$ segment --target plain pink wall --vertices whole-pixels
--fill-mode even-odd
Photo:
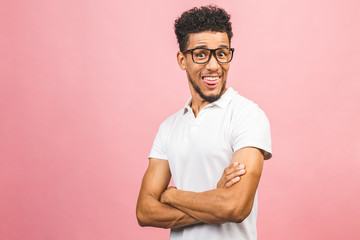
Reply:
[[[147,157],[159,125],[165,118],[182,107],[190,96],[185,75],[178,67],[175,59],[177,48],[173,27],[174,19],[190,7],[217,2],[232,15],[234,34],[233,45],[236,49],[227,85],[259,104],[266,112],[271,122],[274,158],[266,162],[259,190],[259,208],[258,225],[259,239],[293,240],[308,239],[360,239],[359,181],[360,121],[359,101],[360,79],[360,31],[359,2],[355,0],[247,1],[109,1],[52,1],[37,1],[0,1],[0,239],[18,240],[29,239],[84,239],[88,240],[109,239],[168,239],[169,230],[138,227],[135,215],[135,207],[142,176],[147,166]]]

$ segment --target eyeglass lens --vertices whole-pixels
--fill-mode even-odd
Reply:
[[[204,63],[208,61],[209,61],[211,52],[211,50],[207,49],[194,49],[192,53],[194,62],[199,63]],[[215,57],[220,63],[226,63],[230,61],[232,57],[232,51],[229,49],[223,48],[225,49],[216,49],[218,50],[214,51]]]

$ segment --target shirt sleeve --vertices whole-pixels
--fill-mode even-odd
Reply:
[[[150,152],[149,158],[154,158],[168,160],[167,150],[166,145],[166,129],[165,122],[163,122],[160,126],[153,143],[152,148]]]
[[[233,125],[232,138],[232,143],[234,152],[242,148],[247,147],[255,147],[264,150],[264,160],[271,159],[272,155],[271,138],[270,125],[269,121],[264,112],[256,105],[256,106],[247,111],[243,112],[236,117]]]

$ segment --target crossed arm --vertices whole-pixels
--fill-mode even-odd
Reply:
[[[148,168],[144,176],[138,199],[136,215],[141,226],[150,226],[166,228],[176,228],[201,222],[217,224],[227,222],[241,222],[250,214],[256,191],[260,179],[263,163],[263,154],[258,148],[244,148],[235,152],[233,156],[232,163],[229,168],[225,169],[224,173],[218,184],[218,188],[213,190],[197,193],[188,191],[184,191],[171,187],[167,188],[171,177],[168,162],[160,159],[150,159]],[[240,182],[238,177],[244,173],[239,174],[239,166],[236,162],[246,166],[246,174],[242,176]]]

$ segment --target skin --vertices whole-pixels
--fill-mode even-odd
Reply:
[[[136,212],[138,221],[141,226],[150,226],[166,228],[173,228],[185,226],[201,222],[216,224],[227,222],[241,222],[250,214],[262,170],[264,157],[262,151],[256,148],[247,147],[239,150],[234,153],[231,163],[224,171],[222,176],[217,185],[217,189],[198,193],[179,190],[173,187],[168,187],[171,176],[171,174],[167,160],[156,159],[150,158],[148,168],[144,176],[139,195]],[[184,54],[178,51],[177,56],[178,63],[181,69],[185,70],[188,78],[189,86],[192,97],[191,103],[191,107],[196,117],[204,106],[210,103],[200,96],[221,96],[226,90],[225,86],[230,63],[219,64],[213,55],[207,64],[197,64],[193,62],[190,54]],[[205,31],[205,32],[190,34],[187,49],[199,47],[205,47],[210,49],[214,49],[222,47],[230,47],[229,41],[226,33]],[[214,86],[207,85],[203,77],[220,77],[218,83]],[[246,165],[246,173],[240,170],[245,168]],[[195,90],[194,86],[198,86],[198,91]]]
[[[160,200],[161,202],[174,207],[193,217],[201,222],[212,224],[219,224],[227,222],[241,222],[250,214],[263,167],[263,154],[259,149],[250,147],[241,149],[235,152],[231,163],[238,162],[246,166],[246,174],[242,176],[240,181],[227,188],[219,188],[212,190],[198,193],[198,192],[183,191],[172,187],[170,187],[162,193]]]
[[[245,174],[245,166],[242,164],[237,163],[239,162],[235,162],[231,164],[230,165],[230,166],[224,169],[223,175],[217,184],[217,188],[229,188],[240,180],[240,176],[244,174]]]
[[[210,96],[221,96],[226,90],[225,86],[228,73],[230,67],[230,63],[222,64],[218,63],[214,56],[212,56],[209,62],[205,64],[197,64],[193,62],[190,53],[177,52],[177,57],[178,63],[181,69],[186,71],[189,83],[190,90],[192,97],[191,106],[196,117],[202,108],[210,103],[201,97],[199,93],[195,89],[193,85],[198,86],[203,95]],[[187,49],[191,49],[199,47],[205,47],[210,49],[214,49],[222,47],[230,47],[229,41],[227,33],[206,31],[199,33],[189,34],[189,40]],[[220,81],[215,88],[209,88],[202,79],[207,76],[220,76]]]
[[[161,195],[167,188],[169,184],[171,176],[169,165],[167,160],[150,158],[148,167],[143,179],[138,199],[136,211],[138,222],[140,226],[150,226],[164,228],[173,228],[185,226],[201,222],[199,220],[167,204],[160,202]],[[245,174],[245,166],[237,163],[230,164],[224,171],[222,176],[217,185],[217,188],[228,188],[240,181],[240,177]]]

